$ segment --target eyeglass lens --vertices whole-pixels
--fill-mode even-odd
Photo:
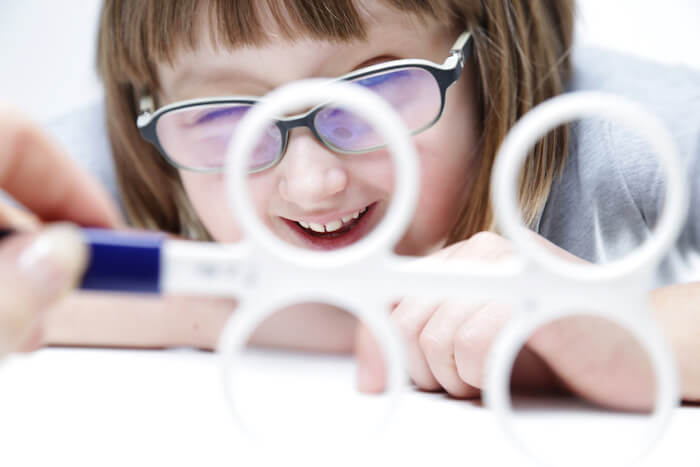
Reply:
[[[237,127],[251,106],[250,104],[208,104],[175,110],[163,115],[157,122],[156,130],[159,142],[169,158],[182,167],[198,169],[215,169],[224,166],[227,149]],[[442,104],[441,89],[433,74],[423,68],[402,68],[364,77],[351,82],[372,91],[384,99],[398,114],[409,131],[413,133],[430,126],[439,115]],[[318,134],[327,146],[343,152],[367,152],[385,145],[386,141],[364,120],[343,109],[327,105],[317,113],[313,123]],[[255,149],[249,163],[249,171],[261,170],[276,163],[282,150],[283,137],[277,125],[271,123]]]

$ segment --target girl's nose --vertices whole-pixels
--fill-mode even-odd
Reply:
[[[348,175],[343,166],[342,160],[334,153],[317,142],[311,133],[300,130],[305,132],[291,137],[284,157],[280,164],[283,171],[279,181],[279,192],[284,200],[297,205],[306,210],[321,209],[346,189],[348,182]]]

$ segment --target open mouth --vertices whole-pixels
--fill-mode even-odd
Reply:
[[[290,219],[282,218],[289,227],[301,238],[305,245],[315,249],[320,249],[327,250],[340,248],[354,243],[364,236],[372,228],[370,220],[373,216],[377,202],[370,205],[340,219],[324,224],[307,223],[302,221],[295,221]]]

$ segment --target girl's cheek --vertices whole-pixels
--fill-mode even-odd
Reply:
[[[461,209],[473,177],[470,169],[471,165],[467,150],[468,144],[460,138],[452,138],[444,131],[445,127],[436,126],[432,129],[414,138],[420,165],[420,181],[418,205],[408,236],[412,241],[412,245],[408,248],[410,254],[425,254],[441,246],[454,225],[457,216]]]
[[[241,230],[233,213],[227,196],[223,175],[217,174],[208,174],[186,173],[180,173],[188,198],[200,220],[211,234],[215,240],[225,242],[236,242],[242,238]]]

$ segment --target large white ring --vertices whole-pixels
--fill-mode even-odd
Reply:
[[[631,314],[612,313],[602,308],[592,308],[583,312],[574,312],[565,309],[552,311],[545,313],[527,313],[516,316],[499,335],[493,345],[488,357],[485,379],[486,387],[484,398],[486,405],[496,414],[506,433],[521,451],[541,461],[517,436],[512,422],[514,416],[510,396],[510,384],[513,366],[520,351],[537,329],[544,325],[568,316],[590,315],[604,318],[626,330],[635,338],[649,356],[656,379],[656,396],[654,410],[650,417],[650,424],[654,424],[647,433],[647,438],[641,442],[640,450],[636,453],[636,457],[628,459],[630,463],[640,459],[653,447],[663,433],[680,398],[677,370],[670,350],[647,314]]]
[[[225,170],[227,191],[234,214],[238,218],[250,242],[257,244],[274,255],[310,268],[329,267],[350,263],[384,251],[389,252],[402,236],[412,217],[416,206],[419,183],[419,172],[416,153],[407,129],[387,103],[370,91],[353,84],[317,79],[312,79],[292,83],[267,94],[263,102],[253,108],[240,124],[228,152]],[[272,119],[301,108],[309,108],[323,102],[331,102],[363,118],[386,137],[396,172],[394,195],[384,219],[371,233],[351,246],[334,251],[316,252],[294,247],[278,239],[262,222],[256,214],[247,187],[247,160]]]
[[[405,359],[400,338],[385,312],[380,309],[370,309],[366,312],[360,311],[367,308],[367,304],[356,303],[344,297],[338,297],[319,291],[318,293],[302,295],[279,295],[262,303],[256,300],[240,303],[238,308],[225,325],[217,346],[217,350],[220,357],[225,395],[234,416],[243,432],[253,440],[262,441],[262,433],[253,433],[241,415],[234,395],[235,389],[233,368],[238,368],[241,356],[250,337],[260,324],[273,314],[294,303],[320,302],[334,305],[352,314],[367,327],[378,343],[386,362],[386,384],[384,394],[389,401],[383,419],[382,425],[374,428],[381,429],[385,427],[391,414],[395,411],[401,395],[409,383],[405,371]],[[380,434],[373,430],[366,433],[357,433],[360,438]]]
[[[688,207],[688,193],[678,152],[671,135],[660,120],[639,105],[625,98],[596,92],[579,92],[556,97],[541,104],[525,115],[510,131],[498,153],[493,171],[492,197],[499,226],[507,237],[514,241],[520,252],[562,276],[584,281],[593,280],[608,280],[656,266],[678,236],[686,218]],[[647,138],[653,151],[658,155],[664,168],[667,191],[662,215],[650,238],[624,259],[600,266],[576,264],[556,258],[535,242],[527,232],[522,220],[519,202],[519,173],[529,151],[543,135],[556,127],[573,120],[589,117],[608,117],[629,125]]]

